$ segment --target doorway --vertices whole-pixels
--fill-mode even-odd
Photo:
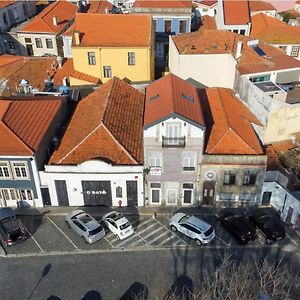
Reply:
[[[26,44],[26,48],[28,56],[33,56],[34,54],[33,50],[33,46],[29,44]]]
[[[127,206],[138,206],[137,185],[137,181],[126,181],[127,197]]]
[[[203,204],[208,205],[214,205],[215,187],[215,181],[205,181],[203,184]]]

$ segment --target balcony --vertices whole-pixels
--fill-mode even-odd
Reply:
[[[185,146],[185,136],[183,137],[166,137],[162,136],[162,147],[175,148],[184,148]]]

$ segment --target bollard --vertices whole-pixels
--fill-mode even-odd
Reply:
[[[118,208],[122,208],[122,200],[119,200],[118,203]]]
[[[153,215],[153,219],[156,219],[156,212],[154,212]]]

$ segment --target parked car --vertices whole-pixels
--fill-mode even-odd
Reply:
[[[285,230],[283,225],[278,217],[274,215],[269,214],[264,210],[258,209],[251,213],[250,219],[253,223],[262,233],[265,237],[268,244],[270,244],[275,241],[283,239],[285,236]]]
[[[236,213],[231,211],[230,211],[225,210],[221,211],[218,218],[221,223],[243,244],[247,244],[247,243],[255,240],[256,238],[256,230],[252,223],[247,216],[243,215],[240,215]]]
[[[120,240],[124,239],[130,236],[134,233],[134,231],[130,223],[126,217],[121,213],[114,211],[108,213],[103,216],[102,220],[110,231],[116,235],[117,235]]]
[[[215,232],[212,226],[199,218],[193,215],[189,215],[182,213],[176,213],[170,220],[169,224],[172,231],[176,232],[177,231],[181,232],[195,241],[197,245],[206,244],[210,242],[215,236]]]
[[[65,221],[68,227],[71,228],[78,234],[83,238],[86,243],[93,243],[99,240],[105,236],[105,231],[104,226],[94,219],[91,215],[87,213],[82,210],[74,210],[65,217]]]
[[[12,208],[8,207],[7,207],[0,209],[0,234],[1,242],[6,246],[10,246],[20,241],[26,240],[28,236],[28,234],[25,229],[21,222],[16,216]]]

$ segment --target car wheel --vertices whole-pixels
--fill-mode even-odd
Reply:
[[[87,244],[87,240],[82,236],[83,241],[86,245]]]
[[[199,239],[195,239],[195,241],[196,245],[200,245],[198,246],[202,245],[202,243]]]
[[[65,221],[67,227],[70,229],[71,227],[68,221]]]
[[[171,229],[173,232],[177,232],[177,228],[173,225],[171,225]]]

